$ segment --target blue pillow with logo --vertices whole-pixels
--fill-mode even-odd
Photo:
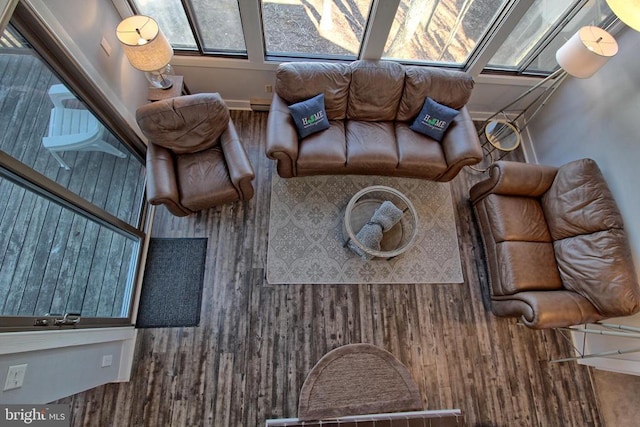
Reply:
[[[310,99],[289,106],[290,112],[297,130],[298,135],[301,139],[314,133],[327,129],[330,125],[326,115],[324,99],[324,94],[322,93]]]
[[[445,132],[455,117],[458,115],[459,111],[438,103],[431,98],[427,97],[420,112],[410,127],[414,131],[418,132],[430,137],[438,142],[442,141]]]

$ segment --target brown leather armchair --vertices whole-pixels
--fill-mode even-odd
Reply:
[[[607,318],[632,315],[640,310],[640,289],[621,215],[601,172],[596,163],[589,158],[568,163],[558,168],[546,166],[502,161],[491,165],[489,178],[471,187],[470,194],[483,241],[489,276],[491,310],[496,316],[519,317],[524,324],[533,328],[553,328],[593,322]]]
[[[166,99],[142,106],[136,111],[136,119],[142,131],[149,141],[146,158],[147,188],[147,199],[153,205],[164,204],[175,216],[186,216],[196,211],[239,200],[250,200],[254,192],[252,183],[254,172],[246,152],[238,136],[224,101],[217,93],[202,93]]]

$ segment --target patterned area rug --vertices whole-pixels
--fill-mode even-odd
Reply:
[[[351,284],[370,283],[393,284],[462,283],[463,280],[450,187],[448,183],[438,183],[415,179],[363,176],[319,176],[284,179],[274,174],[272,186],[267,264],[267,281],[271,284]],[[410,199],[416,208],[419,222],[416,242],[408,251],[391,260],[377,259],[365,261],[343,246],[344,241],[342,227],[345,208],[352,196],[360,190],[371,185],[384,185],[397,189]]]

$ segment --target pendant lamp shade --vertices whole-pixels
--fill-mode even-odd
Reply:
[[[578,78],[589,78],[603,66],[612,57],[617,53],[618,49],[617,41],[607,32],[599,27],[591,26],[585,26],[572,36],[556,53],[556,59],[559,65],[569,74]]]
[[[609,7],[618,18],[627,25],[637,31],[640,31],[640,0],[605,0]]]
[[[116,30],[117,36],[129,61],[133,67],[139,70],[147,72],[151,72],[163,69],[171,60],[173,56],[173,49],[163,34],[155,20],[147,16],[139,15],[135,15],[122,20]]]

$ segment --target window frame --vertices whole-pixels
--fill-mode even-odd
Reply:
[[[192,56],[209,58],[236,59],[243,69],[252,64],[258,69],[284,62],[305,61],[319,61],[350,62],[356,59],[367,59],[378,60],[382,58],[385,44],[401,0],[373,0],[371,6],[358,56],[356,58],[332,55],[290,54],[267,55],[263,30],[261,0],[237,0],[245,39],[246,54],[236,54],[232,52],[216,50],[206,50],[202,48],[202,40],[198,30],[190,0],[181,0],[199,50],[175,49],[177,55],[185,57]],[[463,70],[474,76],[483,75],[495,75],[525,77],[545,77],[554,72],[532,72],[526,70],[553,39],[570,21],[589,0],[580,0],[564,14],[559,24],[550,28],[521,63],[517,69],[488,66],[489,62],[510,33],[516,29],[520,20],[534,3],[530,0],[508,0],[496,16],[465,62],[461,64],[415,60],[397,60],[403,64],[429,66]],[[132,0],[112,0],[122,15],[127,16],[136,12]],[[616,21],[615,16],[611,16],[602,23],[603,28],[608,28]]]

